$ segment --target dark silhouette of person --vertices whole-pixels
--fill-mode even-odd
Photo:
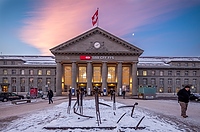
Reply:
[[[189,101],[190,93],[190,86],[186,85],[183,89],[179,90],[177,94],[178,96],[178,101],[180,105],[181,109],[181,116],[184,118],[188,117],[188,115],[186,113]]]
[[[53,98],[53,91],[49,88],[48,87],[48,92],[47,96],[49,100],[49,104],[53,103],[52,96]]]

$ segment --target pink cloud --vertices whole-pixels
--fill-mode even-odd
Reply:
[[[174,3],[173,0],[158,1],[160,0],[144,0],[144,2],[141,0],[118,0],[114,1],[102,0],[72,0],[48,0],[43,6],[28,14],[33,17],[24,20],[25,26],[21,29],[20,34],[21,40],[37,48],[41,51],[43,55],[51,55],[49,49],[78,35],[91,28],[92,29],[91,18],[97,7],[99,7],[99,26],[108,31],[118,36],[123,35],[133,30],[137,30],[138,27],[155,22],[157,16],[185,7],[189,6],[190,2],[187,4],[180,4],[181,2],[176,0]],[[162,21],[164,21],[171,18],[172,16],[167,17],[169,18],[163,18]]]

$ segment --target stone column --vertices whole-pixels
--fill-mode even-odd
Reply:
[[[105,87],[106,89],[106,96],[108,91],[107,86],[107,71],[108,73],[107,68],[107,62],[103,62],[102,69],[102,92]]]
[[[120,90],[122,87],[122,62],[118,62],[117,71],[117,92],[119,95]]]
[[[56,95],[62,95],[62,66],[61,62],[57,62],[56,71]]]
[[[91,95],[91,91],[93,90],[92,85],[92,63],[91,62],[87,62],[87,94],[90,95]]]
[[[76,75],[77,72],[76,71],[77,69],[76,62],[72,62],[72,88],[76,89],[77,88],[76,79],[77,73]]]
[[[132,95],[137,95],[138,86],[137,81],[137,64],[136,63],[132,63]]]

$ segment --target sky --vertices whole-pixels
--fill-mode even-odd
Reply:
[[[138,108],[138,106],[135,107],[132,117],[131,118],[132,107],[120,108],[118,107],[123,106],[127,106],[120,103],[116,103],[116,110],[113,110],[113,101],[107,101],[100,99],[100,102],[112,106],[110,107],[103,105],[99,105],[99,109],[101,122],[98,126],[96,115],[95,100],[91,99],[92,100],[83,100],[83,115],[94,117],[92,118],[83,117],[78,115],[73,112],[73,107],[76,101],[72,101],[72,105],[69,113],[66,112],[68,107],[68,102],[64,102],[60,104],[47,109],[30,113],[28,115],[24,115],[20,118],[11,122],[2,132],[22,132],[20,131],[29,132],[44,132],[42,131],[49,132],[81,132],[95,132],[93,131],[102,132],[118,132],[119,130],[129,132],[183,132],[186,127],[180,128],[171,120],[165,120],[143,109]],[[54,130],[44,129],[51,127],[81,127],[117,127],[113,130],[95,129],[76,129],[66,130],[58,129]],[[139,125],[139,127],[145,127],[144,129],[140,129],[136,130],[127,128],[126,130],[120,127],[136,127],[139,122],[143,117],[143,119]],[[78,109],[77,113],[80,113]],[[77,109],[77,105],[75,108]],[[189,131],[191,130],[186,129]]]
[[[91,17],[99,7],[99,27],[120,38],[134,45],[139,48],[144,50],[142,56],[164,56],[187,57],[189,56],[200,57],[200,0],[117,0],[113,1],[103,0],[27,0],[0,0],[0,55],[52,55],[49,49],[50,49],[87,31],[95,27],[92,23]]]

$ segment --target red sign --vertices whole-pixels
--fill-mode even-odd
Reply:
[[[80,60],[91,60],[93,58],[90,56],[80,56]]]

